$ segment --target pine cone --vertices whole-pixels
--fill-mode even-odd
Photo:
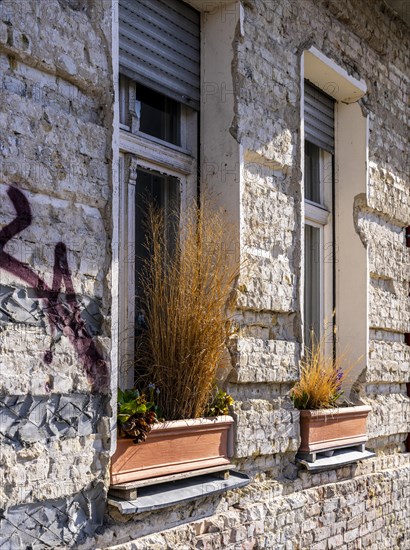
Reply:
[[[148,434],[151,430],[151,424],[148,423],[145,418],[145,415],[134,415],[128,419],[128,420],[123,426],[124,430],[130,435],[134,437],[134,442],[137,443],[145,440]]]

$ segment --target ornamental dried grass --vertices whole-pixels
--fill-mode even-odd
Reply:
[[[310,347],[306,349],[305,356],[301,361],[300,370],[300,379],[292,389],[290,394],[296,408],[303,410],[307,409],[312,410],[333,408],[339,406],[339,400],[343,394],[342,383],[352,368],[353,364],[344,369],[344,364],[346,360],[346,354],[342,354],[335,358],[325,352],[326,345],[325,336],[319,340],[312,334]]]
[[[145,319],[145,325],[137,351],[137,368],[144,378],[161,390],[157,400],[163,417],[168,420],[175,419],[196,418],[203,415],[213,391],[217,372],[227,341],[232,332],[232,326],[227,313],[238,268],[234,262],[228,261],[227,250],[233,250],[222,212],[212,210],[207,206],[199,208],[195,204],[187,209],[182,223],[174,228],[175,244],[171,248],[166,237],[166,228],[169,223],[164,220],[164,213],[150,206],[149,214],[147,246],[150,256],[145,260],[140,281],[142,293],[141,303]]]

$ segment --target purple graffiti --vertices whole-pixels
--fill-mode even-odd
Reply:
[[[16,211],[16,218],[0,231],[0,267],[24,281],[35,291],[38,298],[44,300],[44,309],[47,315],[52,333],[59,331],[67,337],[74,348],[83,367],[93,391],[105,391],[108,387],[109,378],[107,363],[97,348],[82,318],[79,304],[74,289],[68,264],[66,244],[60,242],[55,246],[53,280],[51,288],[28,265],[21,262],[4,251],[7,242],[31,225],[32,219],[31,209],[28,200],[21,191],[13,187],[9,187],[7,193]],[[47,350],[44,355],[44,362],[50,364],[53,359],[52,350]],[[60,301],[60,295],[63,284],[66,290],[65,301]]]

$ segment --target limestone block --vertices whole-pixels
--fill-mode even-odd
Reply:
[[[405,383],[410,380],[410,348],[402,342],[379,340],[370,340],[369,359],[366,374],[366,381],[370,383],[380,382]]]
[[[371,278],[369,290],[370,290],[370,326],[375,329],[386,329],[395,331],[405,333],[410,331],[410,302],[408,298],[408,282],[401,283],[387,279],[375,278]]]
[[[401,434],[402,441],[406,440],[406,435],[410,430],[410,401],[407,394],[405,385],[384,385],[378,384],[373,386],[369,385],[366,392],[368,396],[366,400],[372,408],[368,418],[368,433],[369,439],[397,434]]]
[[[135,516],[133,521],[115,522],[115,516],[111,511],[111,523],[101,534],[80,546],[81,550],[99,547],[127,550],[136,549],[154,549],[162,547],[193,548],[216,548],[222,544],[229,548],[230,540],[240,540],[240,548],[282,548],[292,550],[297,543],[302,548],[342,547],[345,535],[359,547],[369,532],[373,535],[372,541],[379,547],[388,539],[393,544],[405,540],[406,526],[406,511],[403,504],[407,502],[408,481],[410,471],[407,459],[403,456],[396,456],[389,462],[383,457],[354,466],[358,476],[352,476],[345,471],[338,481],[330,479],[331,471],[313,476],[307,472],[303,474],[308,480],[308,487],[293,492],[294,484],[283,483],[281,492],[277,480],[259,482],[255,480],[248,486],[238,491],[239,495],[223,496],[217,506],[208,499],[197,502],[196,510],[191,510],[188,524],[185,517],[165,509],[142,517]],[[389,496],[392,492],[396,496],[395,509]],[[227,502],[235,505],[228,509]]]
[[[106,268],[105,231],[104,222],[98,209],[80,204],[50,197],[44,194],[33,193],[19,188],[26,198],[30,207],[32,219],[30,225],[19,235],[19,239],[14,238],[6,244],[5,251],[19,261],[29,265],[37,275],[51,285],[55,260],[55,246],[62,241],[66,246],[70,272],[76,293],[96,296],[94,285],[94,279],[83,276],[84,270],[89,275],[98,276],[100,272]],[[2,198],[0,210],[0,222],[2,226],[12,222],[16,217],[16,211],[7,193],[9,186],[0,183],[0,194]],[[8,284],[24,283],[13,275],[6,273],[3,269],[0,276],[2,284]],[[81,270],[81,261],[83,266]]]
[[[238,383],[261,382],[292,382],[298,379],[299,373],[297,364],[300,354],[300,346],[298,343],[275,340],[267,340],[252,338],[239,338],[236,343],[236,372],[235,381]]]
[[[239,458],[244,457],[282,453],[297,450],[299,443],[299,412],[294,410],[287,410],[280,407],[281,399],[275,403],[254,399],[244,402],[236,401],[234,405],[234,417],[236,421],[235,456]]]
[[[365,216],[360,216],[359,225],[361,230],[368,245],[369,257],[369,266],[370,272],[380,277],[392,279],[399,281],[410,280],[410,254],[409,250],[405,245],[404,229],[400,226],[395,225],[372,213],[369,213]]]
[[[58,193],[60,197],[95,206],[103,206],[108,198],[108,167],[110,154],[109,143],[110,130],[103,127],[102,121],[95,113],[100,111],[94,99],[90,98],[70,83],[65,83],[52,75],[46,75],[37,69],[19,67],[18,72],[9,77],[10,69],[5,68],[6,74],[1,74],[0,91],[0,100],[1,110],[6,113],[0,121],[4,144],[0,150],[0,165],[3,176],[10,183],[23,180],[25,188],[40,191],[46,194],[53,190],[53,194]]]
[[[110,12],[111,5],[107,2],[100,2],[95,5],[95,16],[100,17],[100,27],[97,26],[92,13],[87,14],[83,12],[64,9],[61,3],[55,0],[51,0],[40,6],[37,2],[29,0],[22,2],[17,2],[6,0],[3,10],[7,18],[10,38],[7,42],[7,49],[10,54],[14,54],[32,66],[40,66],[48,71],[54,71],[68,79],[75,79],[85,88],[89,85],[96,92],[103,94],[107,76],[110,70],[109,65],[110,58],[108,44],[109,31],[111,22],[108,16]],[[41,28],[47,28],[48,32],[42,33]],[[91,57],[88,52],[93,52]]]

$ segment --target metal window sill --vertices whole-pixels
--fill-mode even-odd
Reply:
[[[233,489],[243,487],[249,484],[250,478],[245,474],[230,470],[229,478],[225,479],[221,478],[217,473],[210,473],[173,481],[159,483],[155,479],[155,484],[142,486],[139,486],[137,499],[127,500],[121,497],[108,495],[108,504],[115,507],[124,515],[141,513],[160,509],[206,497],[217,495]],[[114,493],[119,494],[116,488]]]

